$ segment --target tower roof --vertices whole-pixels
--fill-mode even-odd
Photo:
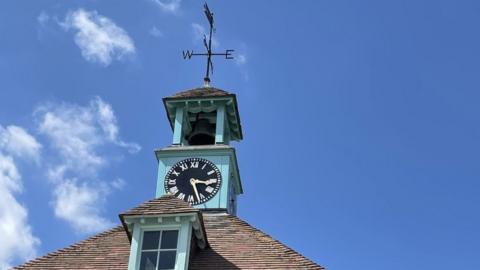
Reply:
[[[165,98],[167,99],[188,98],[209,97],[217,97],[230,96],[234,96],[234,94],[228,92],[217,88],[211,87],[198,87],[200,88],[196,88],[180,92],[168,97]]]

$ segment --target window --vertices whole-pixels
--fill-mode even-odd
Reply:
[[[165,230],[161,231],[144,231],[143,240],[141,253],[140,270],[173,270],[175,267],[177,248],[178,230]]]

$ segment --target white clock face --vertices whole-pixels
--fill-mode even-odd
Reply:
[[[201,158],[189,158],[178,162],[172,166],[172,167],[167,173],[164,181],[165,191],[191,204],[192,205],[196,205],[204,203],[214,197],[220,188],[221,184],[221,174],[218,168],[211,161]]]

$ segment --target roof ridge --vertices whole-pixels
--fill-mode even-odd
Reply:
[[[178,99],[185,98],[204,97],[215,97],[228,96],[232,96],[236,95],[234,94],[229,91],[213,87],[196,87],[198,88],[189,89],[182,91],[176,93],[163,99]]]
[[[142,215],[163,214],[183,212],[198,212],[199,210],[193,207],[188,203],[170,194],[166,194],[160,197],[151,199],[142,203],[119,214],[121,219],[127,216]],[[165,209],[160,209],[163,207]]]
[[[122,225],[118,225],[105,231],[96,234],[86,239],[73,243],[68,246],[48,253],[40,257],[35,258],[13,268],[11,269],[21,269],[30,265],[37,262],[41,262],[43,260],[53,257],[61,255],[65,252],[66,252],[78,249],[81,246],[87,244],[96,240],[101,237],[103,237],[116,232],[121,229],[123,232],[123,227]]]

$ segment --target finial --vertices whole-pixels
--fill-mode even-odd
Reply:
[[[210,87],[210,81],[209,77],[205,77],[204,80],[204,87]]]
[[[235,51],[230,49],[225,50],[225,53],[212,53],[212,33],[215,32],[214,23],[214,19],[213,14],[210,10],[207,4],[205,2],[204,7],[204,11],[210,26],[208,42],[206,36],[204,35],[203,43],[207,51],[204,53],[195,53],[191,50],[182,51],[183,57],[185,59],[190,59],[194,56],[207,56],[207,61],[206,74],[204,80],[204,87],[210,87],[210,74],[213,74],[213,64],[211,58],[213,56],[225,56],[225,59],[234,59],[232,53]]]

